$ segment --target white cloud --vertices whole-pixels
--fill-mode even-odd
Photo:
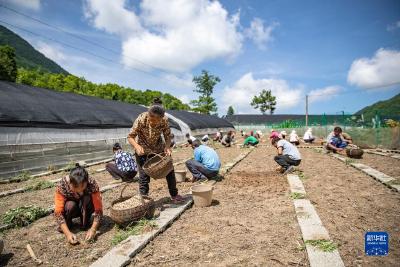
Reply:
[[[237,14],[231,15],[218,1],[202,0],[191,1],[177,0],[166,1],[162,0],[143,0],[140,5],[140,13],[126,6],[127,1],[121,0],[110,1],[106,0],[86,0],[85,9],[86,16],[92,20],[95,27],[120,35],[122,40],[122,61],[126,67],[149,69],[153,66],[167,71],[182,72],[188,71],[192,68],[205,61],[217,58],[232,58],[240,52],[243,38],[239,28],[239,18]]]
[[[84,11],[85,17],[89,19],[93,24],[96,28],[104,30],[110,33],[118,34],[124,36],[138,32],[142,31],[139,19],[134,12],[127,9],[125,5],[126,0],[86,0],[84,3]]]
[[[41,5],[41,0],[5,0],[5,2],[10,4],[16,6],[20,7],[37,11],[40,9]]]
[[[297,87],[291,87],[285,80],[279,79],[254,79],[253,74],[250,72],[243,76],[231,86],[225,87],[222,101],[225,108],[232,105],[238,113],[255,113],[257,112],[250,104],[253,97],[258,94],[264,89],[271,90],[273,95],[277,97],[277,111],[296,106],[299,102],[303,100],[302,95],[303,89],[301,86]]]
[[[164,80],[165,80],[171,85],[178,88],[192,89],[195,87],[193,81],[192,83],[193,77],[193,75],[188,73],[186,73],[182,75],[168,74],[166,74],[162,76]]]
[[[347,79],[350,84],[358,86],[366,89],[375,88],[386,87],[400,83],[400,51],[393,50],[389,50],[381,48],[375,54],[372,58],[361,58],[354,61],[353,62],[349,71]]]
[[[311,90],[308,94],[310,103],[321,101],[324,101],[332,99],[332,98],[342,91],[342,87],[335,85],[334,86],[330,86],[319,89]]]
[[[396,22],[391,24],[387,26],[387,31],[394,31],[400,28],[400,21],[398,21]]]
[[[258,48],[262,50],[266,48],[267,43],[273,40],[272,33],[273,30],[278,26],[279,26],[279,23],[275,22],[270,25],[266,27],[263,20],[259,18],[255,18],[251,21],[250,28],[246,29],[245,32],[246,37],[250,38],[256,44]]]
[[[68,71],[76,69],[79,67],[79,70],[83,66],[88,68],[93,67],[99,67],[99,65],[96,61],[90,60],[84,57],[80,56],[72,55],[64,52],[63,48],[57,45],[51,45],[42,41],[38,41],[35,46],[35,48],[47,57],[59,64],[62,67]]]
[[[37,49],[43,54],[47,57],[55,61],[60,63],[65,61],[67,57],[66,56],[63,52],[62,52],[60,47],[52,46],[44,42],[40,41],[37,44]]]
[[[191,100],[188,95],[182,95],[178,96],[178,100],[179,98],[183,103],[188,104],[189,104],[189,103]]]

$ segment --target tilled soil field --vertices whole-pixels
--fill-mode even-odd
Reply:
[[[276,152],[269,148],[260,147],[255,150],[229,173],[222,182],[216,184],[213,206],[205,208],[193,208],[187,211],[165,232],[157,238],[133,259],[131,266],[291,266],[303,266],[308,265],[306,253],[301,248],[303,244],[292,202],[289,196],[288,184],[285,177],[274,172],[276,167],[271,156]]]
[[[102,194],[104,206],[104,219],[100,229],[96,242],[87,244],[83,243],[76,246],[72,246],[67,244],[64,236],[56,231],[57,226],[52,216],[48,216],[37,221],[27,227],[9,230],[4,235],[4,239],[7,245],[5,251],[5,255],[0,258],[0,266],[32,266],[33,262],[26,249],[26,245],[29,243],[40,259],[44,261],[44,266],[86,266],[106,253],[112,246],[111,241],[116,232],[113,221],[108,217],[111,201],[118,197],[122,188],[118,187]],[[39,206],[46,207],[52,205],[54,188],[40,191],[26,193],[15,195],[13,200],[8,199],[6,208],[0,207],[5,211],[12,205],[16,207],[28,204],[34,204]],[[150,184],[150,195],[156,200],[168,196],[167,184],[165,180],[152,180]],[[236,148],[222,148],[217,150],[222,162],[228,162],[245,150]],[[137,193],[137,183],[129,184],[123,195],[132,195]],[[188,182],[178,184],[178,188],[181,194],[188,192],[192,184]],[[84,240],[85,232],[78,232],[77,235],[80,240]],[[7,197],[0,200],[2,204]],[[185,154],[186,158],[192,154]],[[29,203],[25,201],[30,198]]]
[[[389,189],[369,176],[325,154],[317,153],[310,149],[301,149],[303,159],[301,166],[305,176],[304,183],[308,198],[312,201],[324,225],[333,239],[339,246],[339,252],[346,266],[399,266],[400,258],[400,194]],[[387,257],[369,257],[364,254],[364,236],[367,231],[387,231],[390,236],[390,251]]]
[[[395,158],[392,158],[388,156],[383,156],[374,154],[364,153],[362,159],[354,159],[355,162],[360,163],[367,165],[384,173],[395,178],[400,181],[400,160]]]
[[[5,213],[8,209],[15,208],[24,205],[35,205],[48,208],[52,203],[54,192],[54,188],[49,188],[49,189],[27,192],[8,196],[0,198],[2,205],[0,205],[0,216]],[[100,187],[104,186],[108,184],[116,182],[107,171],[99,172],[93,172],[98,169],[105,168],[105,164],[98,164],[100,165],[93,166],[88,169],[90,176],[96,180]],[[23,187],[27,184],[39,181],[38,179],[47,180],[55,179],[60,178],[67,175],[69,173],[64,172],[56,174],[35,179],[32,181],[28,181],[23,183],[19,183],[0,185],[0,188],[11,185],[15,187],[14,189]],[[178,162],[188,158],[193,154],[192,150],[188,148],[183,149],[178,152],[175,152],[173,156],[174,162]],[[178,165],[177,168],[178,169],[184,168],[184,165]]]
[[[30,179],[31,180],[16,183],[0,184],[0,192],[26,187],[39,181],[48,180],[52,180],[57,179],[64,176],[68,174],[66,171],[57,173]],[[104,175],[104,173],[96,173],[96,170],[104,169],[106,164],[102,163],[87,168],[87,171],[96,178],[96,180],[101,186],[106,184],[110,182],[110,175]],[[178,148],[173,151],[173,156],[174,162],[178,162],[188,158],[192,156],[192,149],[188,147],[183,148]],[[112,157],[112,153],[110,151],[110,158]]]

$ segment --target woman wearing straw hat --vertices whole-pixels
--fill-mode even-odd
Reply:
[[[128,141],[133,147],[136,153],[137,163],[139,166],[139,190],[141,195],[148,195],[149,189],[150,177],[143,171],[143,166],[150,155],[164,152],[168,155],[171,155],[171,150],[170,146],[171,138],[171,131],[169,126],[168,119],[165,115],[165,111],[159,98],[155,98],[152,105],[149,107],[148,111],[141,114],[138,117],[135,121],[131,130],[128,136]],[[167,182],[170,195],[173,202],[182,202],[183,198],[177,192],[175,173],[173,169],[166,177]],[[164,137],[165,143],[163,140],[162,135]]]

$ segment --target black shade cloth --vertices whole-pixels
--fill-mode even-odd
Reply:
[[[0,126],[39,127],[66,128],[129,128],[140,113],[145,112],[147,108],[137,105],[117,101],[107,100],[95,97],[81,95],[72,93],[62,92],[19,84],[10,82],[0,81]],[[179,125],[174,121],[169,119],[170,127],[180,130]]]
[[[192,130],[198,129],[217,128],[234,128],[234,126],[228,121],[224,119],[222,119],[217,116],[207,115],[191,112],[184,111],[168,110],[167,112],[172,115],[186,123],[190,128]]]

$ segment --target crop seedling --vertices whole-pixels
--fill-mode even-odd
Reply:
[[[307,177],[305,176],[303,171],[298,170],[297,173],[298,177],[299,175],[300,180],[304,181],[305,180],[309,177]]]
[[[47,180],[41,180],[43,181],[38,181],[27,186],[26,189],[28,191],[32,191],[41,190],[54,187],[55,185],[55,183]]]
[[[291,198],[294,199],[303,199],[305,198],[305,194],[296,192],[292,192],[290,195]]]
[[[57,169],[56,168],[54,165],[49,165],[47,168],[48,171],[53,172]]]
[[[65,171],[68,172],[76,166],[76,163],[74,161],[70,161],[65,167]]]
[[[22,171],[22,172],[18,174],[18,175],[11,179],[11,182],[21,182],[26,181],[32,178],[31,174],[29,173],[31,172],[26,171]]]
[[[24,206],[8,210],[3,216],[2,221],[5,224],[10,225],[13,227],[21,227],[26,226],[30,224],[40,218],[46,216],[48,212],[47,210],[40,207],[30,205],[28,206]]]
[[[140,221],[136,222],[133,223],[124,228],[118,227],[120,226],[115,226],[115,227],[117,231],[111,241],[112,245],[116,245],[128,238],[129,236],[142,234],[142,233],[150,231],[157,227],[157,223],[154,220],[142,219]]]
[[[350,165],[355,162],[353,159],[345,159],[345,163],[346,165]]]
[[[337,245],[333,242],[329,240],[321,239],[319,240],[309,240],[305,241],[305,244],[309,244],[315,247],[316,247],[324,252],[332,252],[337,249]]]

